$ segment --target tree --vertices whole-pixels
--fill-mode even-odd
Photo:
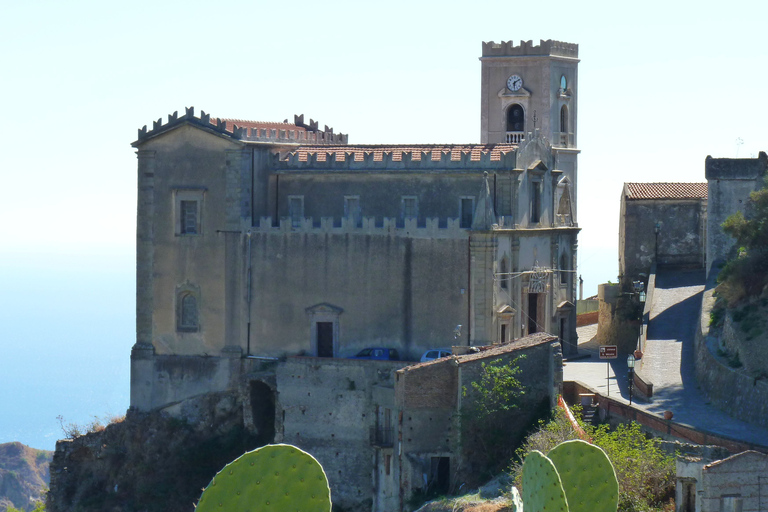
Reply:
[[[472,454],[480,477],[490,477],[505,467],[520,438],[513,433],[525,430],[528,425],[520,424],[527,415],[519,414],[516,410],[525,391],[517,377],[520,373],[519,363],[524,356],[520,356],[509,362],[499,359],[482,364],[478,377],[462,390],[463,400],[461,416],[461,429],[463,450]]]

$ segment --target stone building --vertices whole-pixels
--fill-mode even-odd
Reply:
[[[700,459],[677,458],[676,498],[676,512],[760,512],[768,510],[768,455],[754,451],[746,451],[721,460],[717,460],[709,463]]]
[[[707,219],[707,183],[624,183],[621,200],[619,235],[619,275],[637,280],[640,273],[648,275],[654,261],[659,265],[692,268],[704,268]]]
[[[565,354],[576,353],[575,278],[577,239],[577,147],[578,45],[548,40],[538,44],[482,43],[481,144],[456,145],[352,145],[347,136],[296,115],[293,123],[267,123],[196,116],[193,107],[141,129],[134,144],[138,157],[137,259],[137,339],[131,354],[131,406],[139,410],[181,411],[185,400],[210,392],[240,388],[253,410],[245,415],[250,428],[274,429],[275,439],[314,438],[333,446],[342,418],[330,428],[317,421],[316,410],[331,406],[330,418],[340,418],[363,399],[393,400],[390,372],[409,364],[348,360],[364,347],[394,347],[405,361],[416,361],[426,349],[455,345],[466,347],[505,343],[542,331],[556,335]],[[368,487],[349,484],[352,471],[342,470],[330,480],[348,503],[375,502]],[[355,417],[354,442],[369,443],[367,428],[375,425],[376,415],[369,411]],[[315,386],[322,399],[302,400],[292,390]],[[312,371],[334,374],[335,379],[312,378]],[[341,383],[354,400],[339,400]]]

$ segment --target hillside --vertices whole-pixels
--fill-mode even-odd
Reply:
[[[50,479],[49,465],[54,452],[34,449],[17,442],[0,444],[0,512],[4,512],[11,506],[24,510],[32,510],[38,501],[43,499],[42,492],[47,489]]]

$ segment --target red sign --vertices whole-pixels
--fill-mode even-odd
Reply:
[[[599,359],[616,359],[618,356],[617,345],[605,345],[603,346],[599,346]]]

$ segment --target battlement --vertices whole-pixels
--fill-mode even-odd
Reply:
[[[401,147],[395,146],[347,146],[322,148],[302,147],[295,151],[275,153],[273,167],[278,172],[284,172],[310,170],[323,170],[344,172],[367,171],[424,171],[443,172],[475,170],[482,171],[505,170],[514,169],[516,162],[516,146],[508,144],[490,144],[486,145]]]
[[[551,40],[540,40],[539,45],[534,46],[533,41],[521,41],[519,46],[515,46],[513,41],[504,41],[497,43],[491,41],[482,43],[482,57],[513,56],[556,56],[578,58],[578,44],[557,41]]]
[[[180,125],[186,123],[238,140],[246,142],[263,142],[279,144],[347,144],[349,135],[341,134],[334,134],[333,129],[326,126],[321,132],[318,127],[319,123],[311,119],[309,124],[304,123],[304,116],[294,116],[295,124],[288,124],[287,120],[282,123],[258,123],[236,120],[223,120],[219,118],[211,119],[211,115],[201,110],[200,118],[194,116],[194,107],[185,107],[185,115],[179,116],[177,111],[168,115],[168,120],[164,125],[162,117],[153,122],[152,130],[148,130],[147,125],[138,130],[138,139],[131,145],[136,146],[154,137],[171,130]]]
[[[768,170],[768,155],[761,151],[757,158],[715,158],[707,156],[705,162],[705,176],[707,180],[725,179],[740,180],[755,180],[765,175]]]
[[[319,219],[304,218],[295,226],[290,218],[280,218],[278,226],[273,226],[272,217],[261,217],[250,230],[251,233],[280,234],[298,233],[305,234],[335,234],[344,235],[351,234],[417,238],[469,238],[469,230],[460,227],[460,219],[443,219],[444,223],[443,228],[439,218],[427,218],[424,225],[419,226],[417,219],[408,219],[364,217],[357,224],[353,219],[347,218],[336,219],[332,217],[323,217]]]

